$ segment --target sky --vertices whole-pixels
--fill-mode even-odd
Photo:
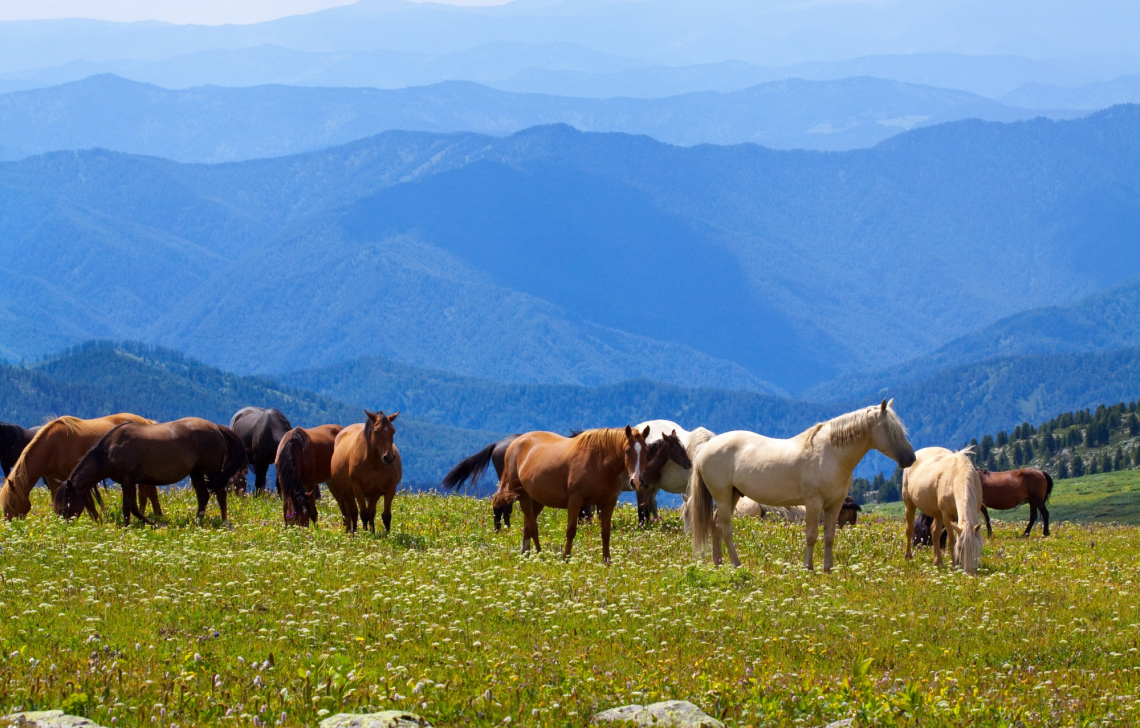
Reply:
[[[191,23],[213,25],[232,23],[253,23],[350,4],[353,0],[0,0],[0,21],[17,20],[72,18],[78,17],[125,22],[145,20],[158,20],[182,24]],[[508,0],[433,0],[439,2],[454,5],[489,5],[502,4]]]

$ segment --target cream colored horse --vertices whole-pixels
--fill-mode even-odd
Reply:
[[[949,542],[954,566],[960,566],[966,573],[974,574],[979,566],[982,546],[979,515],[982,503],[980,478],[967,456],[972,447],[956,452],[938,447],[928,447],[918,451],[913,465],[903,472],[902,497],[906,510],[906,559],[912,559],[914,520],[916,508],[934,519],[932,526],[932,537],[936,565],[942,565],[940,538],[944,525],[949,524]]]
[[[662,439],[664,435],[675,431],[678,438],[684,447],[689,458],[693,460],[702,446],[714,437],[714,433],[702,427],[698,427],[691,432],[684,429],[674,422],[666,420],[653,420],[637,424],[636,429],[642,430],[648,426],[650,433],[646,440],[647,444],[652,444]],[[657,514],[656,496],[659,490],[688,497],[688,486],[692,470],[684,468],[670,459],[662,469],[660,479],[656,484],[645,484],[642,493],[642,499],[647,504],[649,518],[655,518]],[[686,528],[688,528],[688,509],[683,507],[681,513]]]
[[[833,561],[832,553],[837,520],[852,481],[853,470],[871,448],[883,453],[905,468],[913,463],[915,455],[904,426],[886,399],[880,405],[858,410],[815,425],[790,440],[772,439],[747,431],[728,432],[713,438],[696,455],[690,487],[694,552],[699,553],[711,536],[714,563],[721,564],[721,539],[726,543],[733,566],[740,566],[732,536],[732,515],[738,498],[744,495],[759,503],[775,506],[805,505],[806,546],[803,565],[811,570],[822,510],[824,519],[824,571],[830,571]]]

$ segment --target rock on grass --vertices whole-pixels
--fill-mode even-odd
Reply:
[[[342,713],[334,715],[321,721],[319,728],[432,728],[430,722],[420,716],[403,711],[395,710],[373,713],[364,713],[358,714]]]
[[[86,718],[66,714],[60,710],[50,710],[15,713],[0,718],[0,725],[7,726],[22,726],[26,728],[102,728],[98,724]]]
[[[591,724],[611,723],[630,726],[662,728],[725,728],[722,722],[705,713],[695,705],[686,701],[664,701],[645,706],[629,705],[607,710],[597,714],[591,720]]]

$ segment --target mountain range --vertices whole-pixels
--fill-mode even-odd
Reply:
[[[270,86],[247,88],[200,87],[187,90],[168,90],[107,74],[48,88],[0,95],[0,156],[12,159],[54,150],[100,148],[191,162],[219,162],[288,155],[341,144],[389,130],[446,132],[469,131],[500,136],[543,124],[566,123],[582,131],[641,133],[677,145],[756,143],[770,148],[838,150],[866,147],[911,128],[967,118],[1012,121],[1047,115],[1056,118],[1078,117],[1085,112],[1041,111],[1013,108],[973,94],[865,77],[828,81],[783,80],[728,93],[700,92],[659,99],[592,99],[506,92],[462,81],[396,90]]]
[[[390,132],[332,149],[289,157],[214,165],[187,164],[101,151],[54,153],[0,165],[0,248],[9,264],[9,284],[0,294],[0,351],[10,358],[33,356],[93,337],[152,340],[238,372],[269,373],[325,366],[368,354],[500,381],[599,384],[637,377],[688,385],[794,394],[844,374],[883,369],[924,355],[1002,317],[1110,287],[1140,273],[1137,211],[1140,107],[1121,106],[1077,120],[1002,124],[966,121],[913,130],[866,150],[832,153],[769,150],[753,145],[676,147],[638,136],[581,133],[564,126],[537,127],[506,137]]]

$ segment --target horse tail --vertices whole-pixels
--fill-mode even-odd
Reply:
[[[495,441],[478,452],[462,460],[449,471],[442,480],[442,484],[445,488],[457,490],[462,484],[469,481],[473,484],[479,480],[491,461],[494,450],[499,443]]]
[[[230,428],[223,426],[218,426],[218,430],[223,437],[225,448],[221,470],[216,477],[211,479],[211,486],[218,489],[223,488],[227,485],[238,470],[248,465],[245,447],[238,435]],[[216,481],[217,485],[213,486]]]
[[[284,497],[292,500],[294,510],[302,512],[311,520],[317,520],[316,515],[309,512],[309,500],[297,467],[298,460],[304,453],[310,441],[308,436],[302,429],[298,428],[289,431],[281,445],[276,464],[276,470],[278,482],[278,490]]]
[[[1047,482],[1047,487],[1045,496],[1042,502],[1043,504],[1047,503],[1053,489],[1054,483],[1052,478],[1050,474],[1046,471],[1042,470]]]
[[[700,554],[709,540],[715,515],[713,498],[702,477],[699,464],[694,463],[688,486],[689,494],[688,502],[690,513],[694,554]]]

